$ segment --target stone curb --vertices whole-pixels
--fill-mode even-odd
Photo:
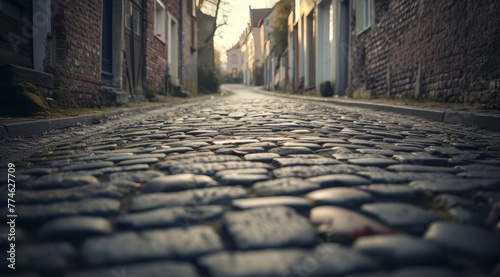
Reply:
[[[161,108],[166,106],[161,104],[153,107],[146,107],[132,108],[99,113],[100,114],[83,115],[79,116],[39,120],[5,124],[0,125],[0,138],[5,138],[22,136],[33,135],[59,129],[73,127],[82,124],[91,124],[103,118],[104,118],[125,113],[131,113],[151,110]]]
[[[173,104],[159,103],[151,107],[146,107],[128,108],[103,112],[96,114],[71,117],[48,119],[39,120],[5,124],[0,124],[0,139],[5,138],[22,136],[33,135],[64,128],[73,127],[82,124],[91,124],[104,118],[125,113],[133,113],[147,111],[180,105],[193,103],[198,101],[202,101],[209,96],[200,96],[192,98],[187,98],[189,101]]]
[[[328,98],[318,98],[296,95],[285,95],[263,90],[259,88],[254,88],[254,91],[265,94],[284,97],[294,99],[299,99],[324,103],[329,103],[352,107],[357,107],[371,109],[381,111],[390,112],[421,117],[431,120],[454,124],[459,124],[467,126],[477,126],[496,131],[500,131],[500,116],[476,113],[447,110],[429,109],[413,107],[407,107],[384,104],[359,102],[354,100],[343,100]]]

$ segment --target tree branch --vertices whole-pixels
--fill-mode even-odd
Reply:
[[[207,43],[212,39],[218,26],[217,25],[217,19],[219,11],[219,7],[220,7],[221,0],[217,0],[215,15],[215,17],[213,25],[213,29],[209,36],[207,36],[207,38],[204,43],[206,44]]]

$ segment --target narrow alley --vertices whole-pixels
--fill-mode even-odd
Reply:
[[[16,160],[7,161],[1,171],[12,173],[13,191],[6,185],[1,188],[16,202],[8,211],[5,198],[2,214],[15,215],[15,243],[1,238],[2,249],[14,246],[14,252],[2,251],[2,262],[14,257],[16,275],[3,271],[2,276],[98,277],[195,276],[205,277],[228,276],[440,276],[499,276],[500,247],[500,133],[477,128],[430,121],[420,118],[263,94],[241,85],[223,85],[222,90],[228,94],[195,99],[189,103],[150,111],[96,125],[79,127],[16,142]],[[21,144],[32,145],[38,142],[42,149],[36,153],[29,153]],[[0,227],[1,234],[12,234],[12,228],[5,224]],[[4,140],[1,148],[9,148],[8,140]],[[0,271],[9,270],[4,264]]]

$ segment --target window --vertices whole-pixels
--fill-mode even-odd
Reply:
[[[238,77],[238,72],[237,68],[233,68],[232,71],[232,78],[234,79]]]
[[[372,0],[357,0],[356,2],[355,0],[356,6],[356,33],[359,34],[363,32],[367,29],[370,28],[373,14],[372,11],[373,5]]]
[[[238,59],[237,54],[232,54],[232,62],[233,64],[237,64],[238,63]]]
[[[135,35],[140,36],[142,35],[142,24],[141,15],[140,11],[136,8],[134,6],[133,17],[133,21],[134,27],[133,25]]]
[[[133,33],[138,36],[142,36],[142,13],[139,7],[135,5],[132,1],[128,0],[124,1],[124,15],[125,25],[126,29],[132,31],[133,29]]]
[[[171,14],[167,12],[168,14],[168,31],[167,29],[168,35],[168,54],[169,72],[171,76],[172,82],[178,84],[179,80],[179,39],[179,27],[177,19]]]
[[[132,15],[131,11],[132,9],[130,0],[126,0],[125,3],[124,10],[124,15],[125,25],[128,30],[131,30],[131,26],[130,17]]]
[[[162,2],[157,0],[156,2],[155,9],[155,22],[154,20],[155,27],[155,31],[154,36],[164,42],[166,37],[165,36],[165,8]]]
[[[364,0],[363,18],[363,25],[364,29],[368,28],[370,26],[371,16],[371,3],[370,5],[371,0]]]

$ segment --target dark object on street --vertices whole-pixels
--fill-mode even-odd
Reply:
[[[322,97],[332,97],[334,94],[334,90],[332,86],[330,81],[325,81],[320,84],[320,93]]]
[[[302,94],[304,90],[304,77],[301,77],[300,80],[297,90],[297,93]]]

